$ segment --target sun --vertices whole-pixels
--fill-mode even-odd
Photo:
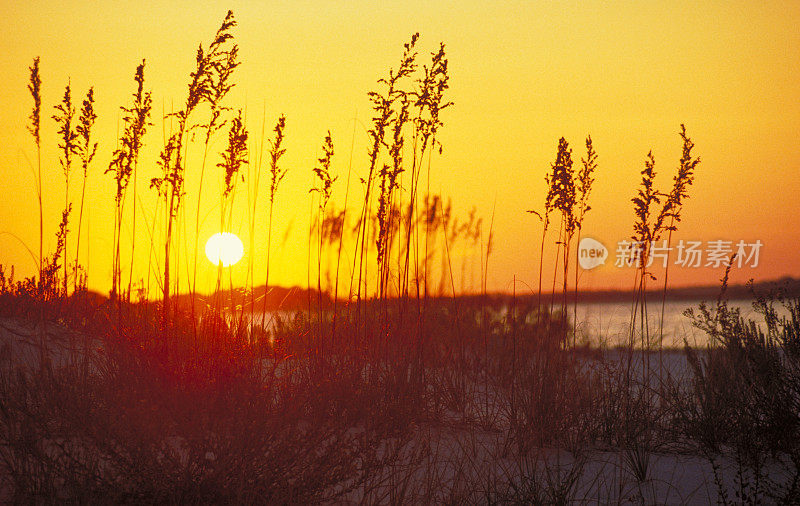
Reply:
[[[205,249],[206,255],[210,262],[215,265],[221,264],[226,267],[236,264],[242,257],[244,253],[243,243],[235,234],[227,232],[219,232],[210,237],[206,244]]]

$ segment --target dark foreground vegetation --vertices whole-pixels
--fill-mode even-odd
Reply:
[[[688,361],[674,352],[640,354],[636,349],[565,348],[560,321],[521,306],[499,315],[476,305],[438,303],[424,309],[424,319],[410,318],[395,307],[364,305],[360,316],[349,307],[323,317],[301,312],[291,319],[273,322],[268,332],[260,325],[215,318],[212,311],[195,327],[189,315],[177,313],[166,329],[151,304],[96,302],[80,293],[44,302],[24,284],[1,284],[0,306],[3,342],[0,370],[0,462],[4,499],[25,502],[216,503],[496,503],[541,504],[593,501],[650,503],[716,500],[722,504],[795,501],[800,483],[800,304],[786,300],[791,318],[777,318],[773,299],[756,300],[767,326],[743,320],[723,302],[700,309],[694,321],[710,335],[709,347],[684,351]],[[687,490],[663,473],[664,459],[692,458],[698,473],[705,469],[711,481],[698,490]]]

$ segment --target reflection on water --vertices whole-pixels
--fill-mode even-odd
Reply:
[[[590,303],[579,303],[577,309],[577,332],[580,337],[592,344],[602,343],[610,347],[629,342],[632,302],[592,302]],[[686,308],[694,308],[696,314],[700,301],[667,301],[664,307],[663,340],[663,347],[682,347],[686,341],[690,346],[705,346],[709,337],[702,331],[694,327],[690,318],[684,315]],[[647,319],[651,343],[657,346],[661,333],[661,300],[648,301]],[[754,310],[750,300],[730,300],[727,306],[732,309],[739,308],[742,317],[763,324],[763,317]],[[777,303],[775,308],[780,316],[788,316],[788,311]],[[637,314],[637,337],[640,333],[640,314]]]
[[[609,347],[629,344],[631,329],[632,302],[617,302],[591,302],[579,303],[577,307],[577,341],[595,346],[601,345]],[[691,346],[705,346],[708,342],[708,336],[702,331],[693,326],[691,319],[683,314],[690,307],[696,312],[701,300],[687,300],[683,301],[667,301],[664,306],[663,331],[663,348],[682,348],[686,342]],[[254,312],[252,321],[257,325],[263,325],[272,333],[298,317],[302,318],[307,315],[304,311],[275,310],[266,312]],[[651,346],[657,347],[662,336],[661,327],[662,304],[660,300],[648,301],[647,318]],[[763,317],[753,309],[752,300],[732,300],[727,302],[730,309],[738,308],[743,318],[753,320],[763,326]],[[641,347],[641,309],[637,308],[635,339],[634,346]],[[499,307],[487,307],[486,310],[496,318],[503,318],[509,309],[506,305]],[[788,316],[788,311],[781,304],[776,304],[775,308],[779,317]],[[570,304],[568,311],[569,319],[573,320],[573,308]],[[712,308],[716,301],[707,302]]]

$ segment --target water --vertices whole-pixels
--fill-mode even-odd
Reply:
[[[602,345],[610,347],[628,344],[630,337],[631,314],[632,306],[630,302],[589,302],[579,303],[577,307],[577,326],[578,342],[587,342],[593,346]],[[664,307],[663,338],[662,345],[666,348],[682,348],[686,342],[691,346],[704,346],[709,343],[707,334],[693,326],[691,319],[683,314],[689,307],[698,312],[699,300],[667,301]],[[661,335],[661,300],[648,301],[648,325],[651,345],[658,346]],[[750,299],[728,300],[728,308],[739,308],[742,318],[755,320],[764,328],[763,317],[754,310]],[[295,316],[297,311],[275,310],[267,313],[266,324],[269,329],[276,330],[278,318],[289,323]],[[636,324],[636,346],[640,346],[640,309],[637,309]],[[788,315],[788,310],[779,304],[775,305],[779,317]],[[254,320],[260,323],[263,313],[257,312]],[[573,310],[570,305],[568,314],[572,320]],[[712,307],[716,301],[706,301]],[[501,312],[509,309],[505,306]]]
[[[632,306],[630,302],[590,302],[577,304],[577,333],[591,344],[603,344],[610,346],[627,343],[629,339]],[[687,301],[667,301],[664,307],[663,347],[682,347],[686,341],[690,346],[705,346],[708,342],[708,336],[702,331],[694,327],[691,319],[684,315],[686,308],[693,308],[696,314],[700,301],[685,300]],[[648,324],[651,342],[657,345],[661,334],[661,300],[648,302]],[[751,300],[732,300],[727,302],[730,309],[738,308],[743,318],[753,320],[763,325],[763,317],[754,311]],[[783,306],[775,305],[779,316],[788,316],[788,312]],[[640,333],[640,314],[637,314],[637,337]]]

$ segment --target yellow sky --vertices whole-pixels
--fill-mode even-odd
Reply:
[[[662,188],[667,189],[680,156],[679,125],[684,122],[702,160],[675,240],[761,240],[760,267],[734,273],[734,280],[800,275],[798,209],[800,181],[800,6],[795,2],[453,2],[441,3],[309,2],[151,3],[41,2],[3,3],[0,19],[0,71],[5,78],[0,98],[0,172],[4,193],[0,209],[0,231],[13,234],[34,251],[38,250],[38,212],[31,161],[36,159],[33,142],[25,127],[32,103],[26,88],[31,60],[40,55],[43,86],[43,144],[47,249],[51,252],[64,194],[63,178],[58,168],[54,122],[49,118],[69,78],[77,99],[94,85],[97,103],[99,151],[88,181],[82,263],[88,262],[90,287],[106,291],[110,284],[114,186],[111,176],[102,174],[115,147],[120,105],[128,106],[136,64],[146,57],[146,88],[153,90],[155,124],[146,137],[138,188],[146,219],[151,220],[155,198],[146,181],[159,174],[155,162],[163,144],[161,114],[182,103],[197,43],[207,44],[229,7],[239,23],[234,31],[242,62],[226,105],[245,108],[251,136],[259,140],[264,114],[268,132],[281,112],[287,119],[285,166],[289,171],[276,203],[276,223],[271,282],[306,284],[311,172],[327,129],[331,130],[337,154],[333,166],[339,177],[333,200],[342,205],[354,120],[356,125],[351,203],[362,196],[356,177],[364,176],[370,111],[366,93],[398,61],[403,44],[415,30],[421,33],[420,54],[424,57],[444,41],[450,62],[450,99],[456,104],[443,113],[442,156],[433,157],[431,189],[452,198],[455,212],[463,218],[473,205],[488,225],[494,208],[494,248],[489,261],[489,290],[510,290],[513,277],[533,287],[537,282],[540,225],[525,210],[542,207],[546,190],[542,179],[554,157],[559,136],[568,138],[579,160],[586,134],[591,134],[600,160],[584,232],[613,248],[632,233],[633,213],[631,203],[647,151],[653,149]],[[630,287],[634,273],[608,265],[581,274],[584,288]],[[0,236],[0,264],[16,264],[18,274],[32,275],[35,265],[22,244],[7,233]],[[676,268],[669,272],[675,285],[714,283],[721,270]],[[193,148],[188,153],[187,214],[194,216],[200,150]],[[219,185],[215,159],[207,171],[212,181],[201,204],[202,214],[216,217]],[[141,220],[137,229],[135,270],[146,276],[149,233]],[[264,234],[258,232],[256,250],[245,253],[256,259],[256,279],[263,278]],[[247,221],[243,196],[235,229],[246,241]],[[216,269],[207,262],[200,263],[201,282],[210,287]],[[202,241],[216,231],[211,217],[202,224]],[[76,169],[69,189],[76,205],[80,187]],[[226,139],[223,131],[214,140],[212,155],[223,149]],[[259,229],[265,225],[265,207],[259,206]],[[293,229],[283,243],[284,230]]]

